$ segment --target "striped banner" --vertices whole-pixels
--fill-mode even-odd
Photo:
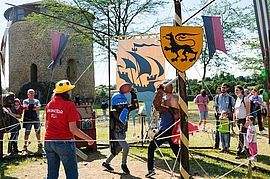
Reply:
[[[259,35],[260,43],[263,57],[267,56],[268,58],[269,53],[268,48],[269,50],[269,16],[268,9],[267,0],[253,0],[255,12],[256,19]],[[268,50],[268,54],[267,52]]]
[[[227,50],[226,52],[224,37],[222,29],[221,21],[221,17],[217,16],[202,16],[205,30],[206,35],[208,44],[209,57],[212,58],[214,54],[216,51],[217,50],[224,52],[226,54],[227,54]]]
[[[63,54],[67,44],[68,40],[68,35],[63,34],[59,32],[53,32],[52,35],[51,55],[51,60],[53,61],[49,64],[48,68],[52,70],[53,72],[53,70],[61,58]]]

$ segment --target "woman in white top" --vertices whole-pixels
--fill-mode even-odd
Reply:
[[[249,127],[245,125],[246,123],[246,117],[249,115],[250,111],[250,101],[248,97],[244,95],[244,90],[242,86],[238,85],[236,86],[235,87],[235,94],[237,97],[235,105],[234,120],[238,122],[237,123],[239,130],[239,141],[237,149],[236,158],[237,159],[239,159],[242,154],[244,158],[245,157],[249,155],[247,142],[246,139],[247,127]]]

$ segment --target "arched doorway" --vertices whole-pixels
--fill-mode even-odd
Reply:
[[[68,80],[73,81],[75,81],[77,77],[77,70],[76,61],[73,59],[69,59],[68,62],[67,70],[66,73],[67,71],[67,76]]]

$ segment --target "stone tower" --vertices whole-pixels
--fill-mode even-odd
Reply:
[[[64,79],[69,79],[73,84],[91,63],[91,66],[84,74],[76,84],[76,86],[73,91],[73,94],[78,94],[85,99],[89,100],[94,99],[95,93],[94,68],[93,57],[93,42],[88,46],[79,45],[74,41],[69,41],[59,64],[56,66],[53,74],[47,67],[51,61],[51,31],[43,35],[42,40],[36,40],[29,32],[34,29],[33,25],[28,22],[24,21],[24,17],[31,13],[31,11],[18,7],[11,7],[5,11],[4,15],[7,20],[12,21],[9,31],[9,85],[10,91],[14,92],[19,98],[25,98],[27,89],[32,88],[36,90],[38,100],[39,98],[43,104],[47,102],[54,87],[49,84],[54,84],[58,81]],[[29,9],[33,9],[37,11],[41,11],[38,6],[41,2],[20,5]]]

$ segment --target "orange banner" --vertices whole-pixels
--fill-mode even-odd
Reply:
[[[146,39],[138,39],[124,40],[120,40],[118,45],[117,62],[117,71],[116,69],[117,75],[116,74],[117,90],[120,84],[124,82],[130,82],[133,86],[139,92],[151,91],[154,92],[158,84],[165,79],[164,67],[165,65],[165,59],[161,49],[160,42],[157,38],[150,38]]]

